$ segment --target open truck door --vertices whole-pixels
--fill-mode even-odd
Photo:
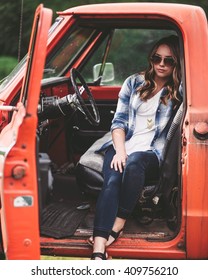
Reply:
[[[39,221],[38,190],[38,175],[36,163],[36,139],[37,117],[37,111],[41,82],[45,60],[48,32],[52,18],[52,11],[43,7],[42,3],[37,8],[34,19],[29,47],[25,74],[23,80],[19,102],[16,107],[6,106],[2,110],[13,111],[10,123],[2,130],[0,137],[0,171],[1,175],[0,179],[1,203],[1,222],[3,246],[6,259],[40,259]]]
[[[48,32],[51,12],[39,6],[35,19],[27,62],[27,73],[25,57],[0,85],[0,146],[1,216],[4,250],[1,250],[2,240],[0,235],[0,253],[4,251],[7,259],[37,259],[46,256],[90,257],[92,249],[88,242],[93,233],[97,196],[103,185],[103,153],[96,153],[110,138],[110,128],[117,106],[119,92],[126,77],[134,73],[142,72],[147,67],[145,58],[155,42],[164,37],[174,35],[179,38],[179,45],[183,101],[172,121],[167,136],[165,156],[158,181],[151,183],[142,194],[120,237],[107,250],[108,256],[119,259],[208,259],[208,163],[208,137],[207,133],[208,113],[208,100],[206,92],[208,85],[207,73],[208,57],[208,40],[207,17],[200,7],[190,5],[167,3],[113,3],[77,6],[58,13],[58,17]],[[98,125],[98,117],[93,123],[87,118],[88,112],[95,112],[91,100],[83,90],[84,84],[88,86],[99,109],[100,121]],[[110,75],[104,75],[106,69]],[[79,101],[81,95],[84,102]]]

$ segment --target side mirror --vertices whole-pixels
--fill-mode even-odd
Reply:
[[[101,67],[104,66],[100,63],[93,66],[93,80],[96,81],[99,79],[101,79],[101,84],[106,83],[108,83],[114,80],[115,77],[114,72],[114,67],[112,63],[108,62],[109,63],[105,63],[104,68],[104,70],[101,77],[99,76],[100,74]]]

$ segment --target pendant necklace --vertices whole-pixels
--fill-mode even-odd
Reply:
[[[147,127],[148,129],[152,129],[152,128],[154,124],[153,123],[153,119],[151,118],[147,118]]]

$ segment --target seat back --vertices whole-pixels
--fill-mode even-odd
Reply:
[[[170,229],[175,230],[179,224],[178,217],[180,217],[179,213],[180,209],[179,205],[180,203],[180,188],[181,166],[181,142],[182,138],[181,129],[181,123],[183,115],[183,104],[181,104],[174,118],[168,133],[167,136],[167,140],[164,149],[164,159],[163,163],[161,167],[161,171],[160,180],[159,180],[156,194],[154,196],[153,201],[157,204],[159,200],[162,204],[165,211],[167,222]]]

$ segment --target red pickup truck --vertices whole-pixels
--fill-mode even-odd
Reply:
[[[145,259],[208,259],[208,98],[206,92],[208,88],[208,33],[206,16],[201,7],[179,4],[145,3],[116,3],[79,6],[58,13],[58,17],[50,28],[52,12],[41,4],[37,9],[34,20],[28,54],[3,81],[0,85],[0,199],[1,228],[0,249],[1,259],[40,259],[41,255],[81,257],[89,258],[92,250],[87,240],[92,233],[96,199],[102,185],[102,155],[94,153],[97,146],[109,136],[110,125],[115,111],[119,91],[123,82],[129,75],[145,69],[147,54],[155,41],[164,36],[174,34],[179,37],[183,92],[183,102],[174,119],[167,137],[166,154],[159,181],[145,187],[142,197],[138,198],[138,204],[126,225],[123,235],[107,249],[109,255],[114,258]]]

